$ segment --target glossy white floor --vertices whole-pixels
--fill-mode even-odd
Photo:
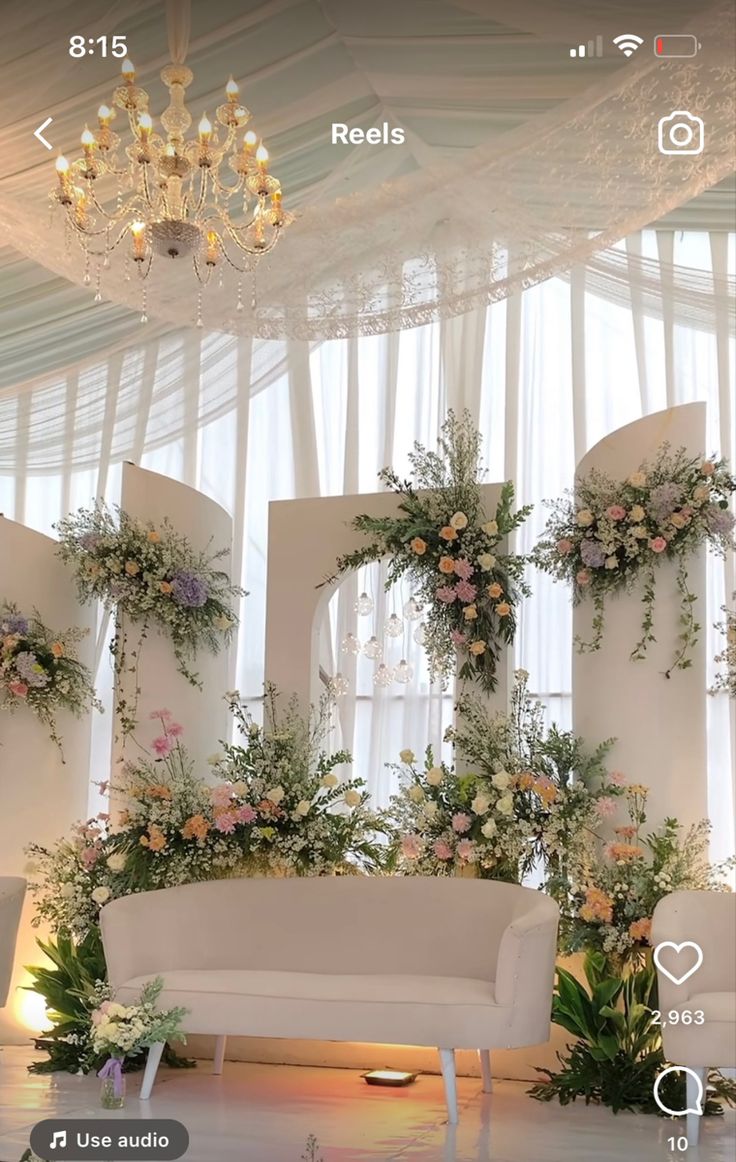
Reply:
[[[493,1096],[483,1096],[477,1080],[460,1079],[461,1124],[454,1131],[446,1126],[440,1077],[425,1076],[407,1090],[370,1090],[354,1071],[227,1063],[223,1077],[214,1077],[205,1061],[193,1072],[161,1071],[152,1100],[144,1105],[137,1099],[141,1076],[130,1078],[127,1108],[120,1116],[163,1117],[181,1120],[190,1131],[191,1145],[185,1162],[300,1162],[309,1133],[316,1135],[324,1162],[592,1162],[656,1162],[673,1157],[666,1138],[678,1132],[678,1123],[650,1117],[619,1115],[579,1104],[566,1108],[538,1103],[526,1096],[523,1083],[496,1081]],[[100,1117],[97,1079],[62,1075],[31,1077],[25,1068],[33,1055],[22,1048],[0,1049],[0,1162],[18,1162],[27,1145],[31,1126],[46,1117]],[[724,1119],[707,1119],[699,1149],[688,1151],[690,1162],[733,1162],[736,1133],[736,1115],[730,1111]]]

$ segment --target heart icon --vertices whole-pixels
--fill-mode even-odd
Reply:
[[[699,969],[703,962],[703,952],[699,945],[692,941],[685,941],[679,944],[669,941],[664,941],[655,947],[653,956],[654,962],[659,971],[665,975],[668,979],[678,986],[682,984]],[[678,956],[686,949],[693,949],[696,955],[695,963],[679,976],[667,969],[661,962],[661,953],[667,949],[672,949]]]

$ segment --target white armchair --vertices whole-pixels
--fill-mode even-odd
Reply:
[[[654,911],[651,940],[654,947],[666,941],[678,945],[690,941],[698,945],[704,954],[700,967],[679,986],[658,969],[659,1007],[662,1013],[664,1054],[670,1062],[694,1070],[704,1086],[709,1068],[732,1068],[736,1066],[736,895],[726,892],[678,891],[660,901]],[[696,958],[696,951],[668,949],[660,953],[660,959],[675,976],[684,973]],[[667,1015],[674,1010],[680,1013],[686,1010],[704,1012],[703,1024],[669,1021]],[[697,1143],[701,1118],[696,1114],[687,1114],[687,1133],[689,1145]],[[697,1087],[688,1074],[688,1107],[694,1107]]]
[[[15,952],[17,934],[26,887],[26,880],[16,877],[0,877],[0,1007],[4,1006],[7,999],[10,983]]]

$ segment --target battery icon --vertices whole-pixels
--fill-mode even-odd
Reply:
[[[683,34],[679,35],[659,35],[654,38],[654,55],[659,58],[688,58],[695,57],[701,46],[696,37],[691,34]]]

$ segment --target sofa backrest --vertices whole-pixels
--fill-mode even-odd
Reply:
[[[681,985],[674,985],[664,974],[659,973],[659,1000],[662,1011],[684,1002],[690,997],[700,993],[733,991],[736,978],[736,896],[730,892],[702,891],[676,891],[660,900],[654,911],[651,937],[653,945],[668,941],[678,944],[690,941],[696,943],[703,953],[702,965]],[[681,952],[682,961],[671,950],[663,955],[663,963],[676,974],[693,962],[694,952]]]
[[[470,977],[493,980],[502,931],[514,919],[546,903],[556,916],[556,904],[536,891],[505,883],[458,878],[384,877],[347,876],[276,879],[247,878],[202,883],[133,895],[112,902],[101,910],[101,928],[110,978],[114,988],[134,977],[179,969],[239,969],[290,970],[318,973],[359,974],[388,973]]]

